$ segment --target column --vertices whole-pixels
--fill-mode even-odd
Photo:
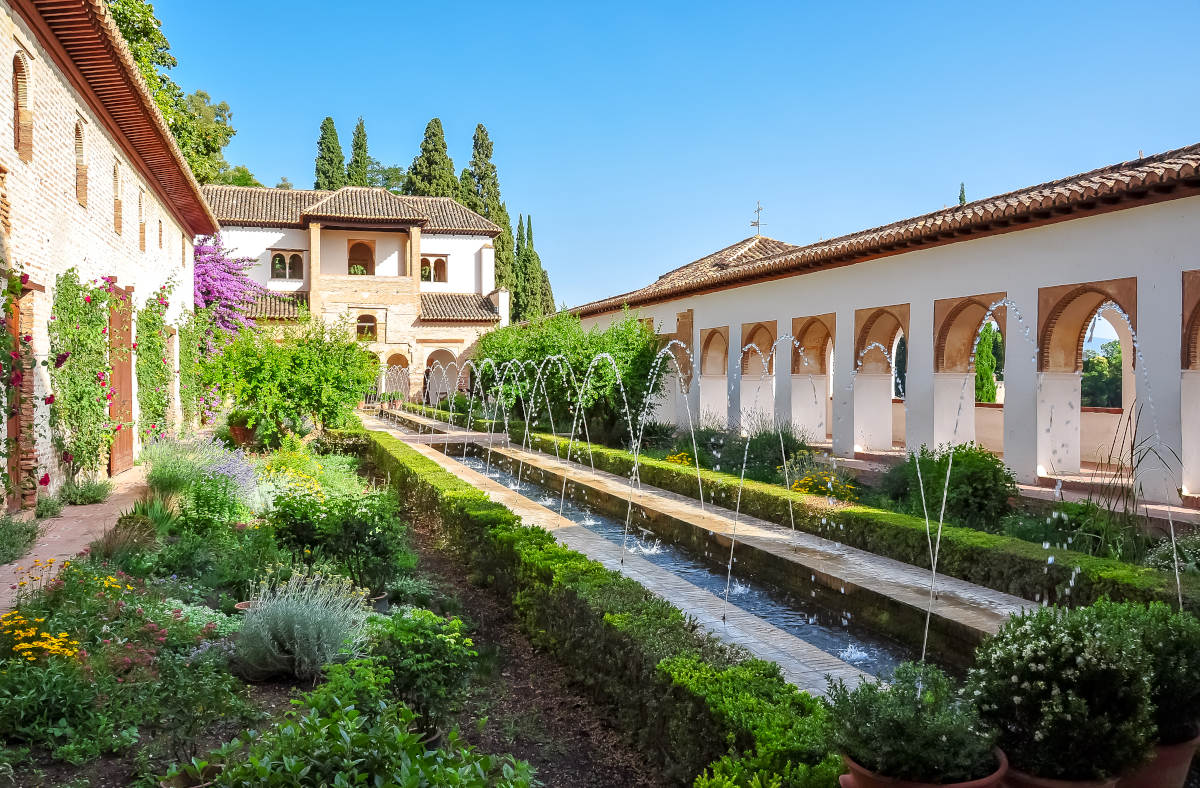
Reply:
[[[975,441],[975,374],[971,372],[941,372],[933,374],[933,396],[934,402],[933,425],[933,445],[956,444]],[[910,450],[914,450],[916,446],[910,446]]]
[[[1037,483],[1037,457],[1038,437],[1036,333],[1038,294],[1036,286],[1013,282],[1008,289],[1008,298],[1016,306],[1009,306],[1006,310],[1005,344],[1004,457],[1006,464],[1021,483]]]
[[[910,303],[908,333],[906,337],[907,355],[907,369],[905,381],[905,445],[908,452],[915,452],[923,445],[936,446],[934,423],[935,396],[934,379],[934,346],[935,338],[933,300]]]
[[[1154,451],[1148,451],[1136,470],[1147,500],[1178,504],[1183,470],[1177,458],[1184,457],[1182,408],[1186,402],[1190,412],[1198,409],[1196,398],[1182,399],[1182,379],[1179,368],[1182,351],[1182,312],[1183,294],[1181,273],[1159,277],[1139,276],[1136,323],[1138,354],[1135,366],[1139,369],[1137,398],[1142,410],[1137,440],[1151,435]],[[1189,413],[1189,423],[1195,414]]]
[[[836,313],[833,374],[834,381],[832,394],[833,426],[833,451],[836,456],[853,457],[855,420],[854,401],[852,394],[853,374],[855,367],[855,312],[853,308],[840,308]]]
[[[1181,402],[1185,403],[1181,409],[1182,458],[1182,487],[1185,494],[1193,496],[1200,496],[1200,405],[1200,370],[1189,369],[1181,371]]]
[[[774,420],[777,425],[789,425],[796,431],[801,426],[794,423],[792,400],[792,360],[794,344],[791,330],[792,322],[790,315],[780,315],[776,321],[776,336],[774,371],[773,381],[774,385]]]
[[[727,373],[726,378],[727,404],[727,423],[730,428],[740,428],[741,422],[741,357],[742,341],[741,322],[731,320],[728,329]]]
[[[317,318],[321,313],[320,277],[321,261],[320,245],[321,241],[321,224],[313,221],[309,226],[309,309],[312,316]]]
[[[1044,372],[1038,374],[1037,409],[1037,465],[1039,475],[1074,474],[1080,472],[1081,450],[1081,372]]]
[[[691,361],[691,380],[686,394],[687,402],[687,412],[681,416],[686,420],[689,413],[693,425],[698,423],[701,411],[701,395],[700,323],[693,315],[690,337],[686,338]]]

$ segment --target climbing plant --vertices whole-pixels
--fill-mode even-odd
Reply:
[[[211,314],[209,309],[198,309],[193,313],[189,313],[181,323],[178,330],[179,364],[179,393],[182,418],[185,425],[194,425],[200,414],[202,387],[200,383],[200,368],[204,358],[201,348],[206,343],[211,330]]]
[[[0,379],[3,383],[4,412],[7,419],[18,416],[18,395],[25,377],[33,369],[32,337],[28,335],[14,335],[8,328],[10,316],[15,316],[22,290],[29,277],[15,268],[9,270],[3,293],[4,302],[3,313],[4,325],[0,327]],[[6,493],[11,492],[15,483],[8,471],[7,458],[18,449],[13,440],[6,437],[2,443],[3,451],[0,460],[0,473]]]
[[[136,351],[136,372],[138,384],[139,430],[144,439],[166,435],[170,418],[172,387],[172,364],[169,355],[169,331],[165,318],[169,303],[170,285],[162,285],[137,314],[136,340],[133,346]]]
[[[114,435],[123,425],[110,423],[108,406],[112,396],[108,328],[111,301],[127,297],[107,279],[88,284],[81,281],[76,270],[72,268],[57,277],[49,326],[49,355],[47,361],[54,395],[51,404],[51,423],[55,444],[72,475],[79,471],[93,471],[99,468]]]

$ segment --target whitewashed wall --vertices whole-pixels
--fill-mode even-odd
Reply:
[[[421,257],[447,255],[447,282],[420,282],[421,292],[489,293],[494,289],[494,252],[490,238],[482,236],[423,234],[421,238]]]

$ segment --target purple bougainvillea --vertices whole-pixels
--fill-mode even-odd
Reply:
[[[246,313],[264,289],[245,274],[254,263],[252,258],[234,258],[223,245],[219,235],[201,237],[195,245],[194,299],[197,308],[211,307],[212,320],[215,327],[224,331],[235,332],[244,327],[253,327],[255,321]]]

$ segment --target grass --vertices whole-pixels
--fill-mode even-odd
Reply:
[[[36,540],[39,533],[38,525],[35,520],[19,521],[8,515],[0,517],[0,564],[5,564],[19,559],[25,555]]]

